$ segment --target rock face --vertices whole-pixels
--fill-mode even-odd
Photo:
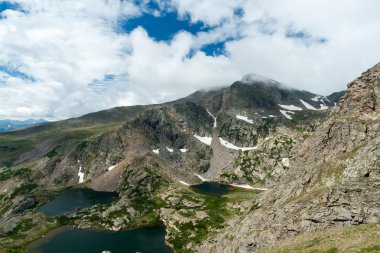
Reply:
[[[256,210],[246,214],[244,218],[234,220],[226,229],[197,248],[197,252],[254,252],[286,238],[305,233],[341,226],[352,226],[360,224],[380,221],[380,88],[380,64],[378,64],[348,85],[348,91],[341,99],[337,107],[332,110],[328,118],[297,150],[295,162],[272,189],[265,193],[253,206],[259,206]]]

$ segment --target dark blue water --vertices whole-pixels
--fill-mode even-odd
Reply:
[[[42,211],[45,215],[50,217],[63,215],[66,213],[73,213],[79,208],[89,207],[96,204],[108,204],[115,200],[118,196],[118,194],[113,192],[101,192],[92,190],[92,189],[81,188],[79,189],[73,189],[65,190],[59,193],[56,198],[50,201],[44,205],[38,208],[37,211]]]
[[[121,232],[99,231],[68,228],[60,229],[43,239],[34,243],[26,252],[29,253],[100,253],[103,251],[109,251],[112,253],[134,253],[138,252],[145,253],[171,253],[172,251],[166,246],[164,241],[165,233],[165,229],[161,227],[156,227],[154,228],[144,228],[128,231]]]
[[[231,186],[214,182],[203,182],[203,183],[196,185],[192,185],[191,187],[193,190],[204,194],[216,196],[221,196],[226,194],[232,191],[233,188]]]

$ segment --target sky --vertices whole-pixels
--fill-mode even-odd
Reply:
[[[380,60],[380,0],[209,0],[205,1],[187,0],[20,0],[0,1],[0,119],[18,119],[41,118],[49,120],[59,120],[113,107],[164,102],[183,97],[197,90],[229,85],[250,73],[271,78],[292,87],[324,95],[345,89],[347,84]]]

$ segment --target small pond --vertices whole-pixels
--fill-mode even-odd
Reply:
[[[192,185],[191,187],[194,191],[209,195],[217,196],[221,196],[226,194],[232,191],[233,189],[233,187],[229,185],[217,183],[218,182],[203,182],[203,183],[196,185]]]
[[[77,188],[65,190],[61,192],[52,200],[37,209],[39,211],[45,213],[45,215],[50,217],[63,215],[66,213],[74,213],[78,208],[82,208],[89,207],[96,204],[108,204],[115,200],[118,196],[118,194],[114,192],[105,192],[95,191],[91,189],[85,188]]]
[[[97,231],[89,229],[77,229],[70,227],[65,227],[53,231],[44,238],[34,243],[28,248],[27,253],[72,253],[76,252],[85,253],[101,253],[104,251],[108,251],[112,253],[134,253],[138,252],[145,253],[169,253],[173,252],[165,245],[165,229],[162,227],[146,228],[142,228],[134,230],[120,232],[102,231]]]

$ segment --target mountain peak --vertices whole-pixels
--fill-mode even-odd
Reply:
[[[265,82],[274,83],[272,84],[278,83],[278,82],[274,80],[267,77],[262,76],[252,73],[248,73],[242,77],[241,82],[246,83],[261,82]]]

